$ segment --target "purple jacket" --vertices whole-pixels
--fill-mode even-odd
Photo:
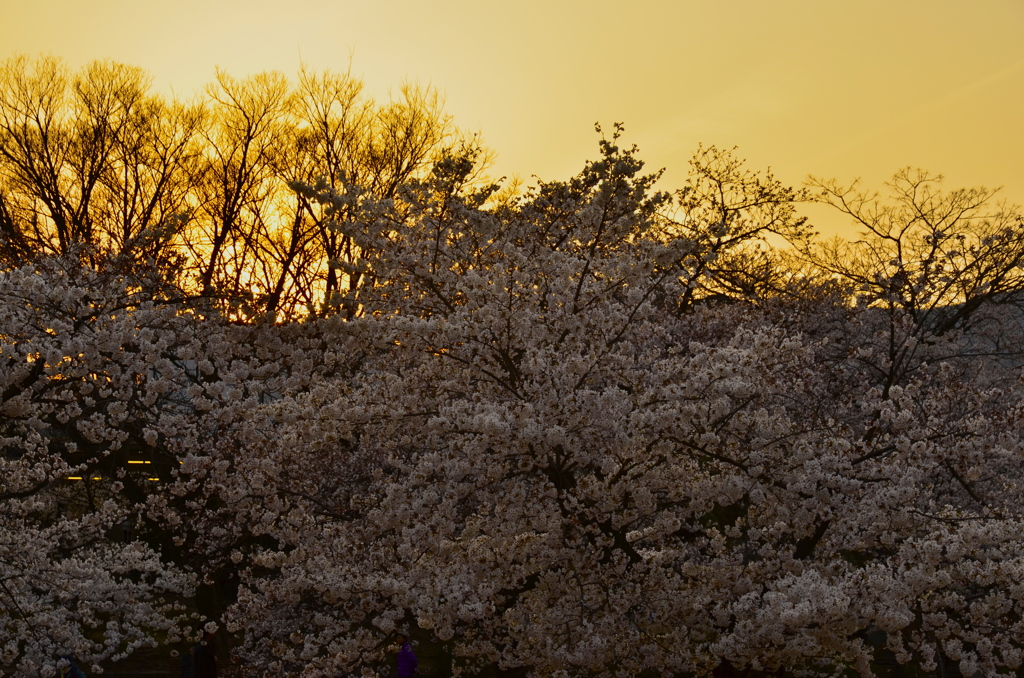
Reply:
[[[413,676],[418,665],[418,661],[409,643],[406,642],[401,645],[397,658],[397,673],[400,678],[409,678]]]

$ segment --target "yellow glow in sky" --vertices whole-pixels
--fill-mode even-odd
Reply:
[[[156,89],[188,96],[212,79],[217,65],[238,77],[264,70],[279,70],[293,77],[302,61],[316,69],[349,67],[380,98],[404,80],[431,83],[447,93],[447,108],[462,128],[478,132],[499,155],[493,173],[559,179],[571,177],[597,151],[593,123],[625,122],[627,142],[636,142],[652,169],[667,167],[666,188],[681,185],[688,158],[698,143],[736,146],[754,169],[771,166],[782,181],[798,185],[808,173],[847,181],[857,176],[876,187],[901,166],[911,165],[946,174],[948,188],[971,185],[1004,186],[1005,198],[1024,204],[1024,0],[868,0],[849,2],[810,0],[685,1],[525,0],[498,3],[487,0],[111,0],[28,2],[5,0],[0,25],[0,59],[19,53],[61,55],[74,67],[100,57],[142,66],[153,75]],[[823,231],[842,225],[822,223]]]

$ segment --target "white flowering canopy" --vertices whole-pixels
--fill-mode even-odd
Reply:
[[[331,227],[358,245],[360,256],[343,271],[363,281],[335,303],[338,314],[285,325],[228,323],[214,312],[120,278],[38,267],[7,271],[0,282],[4,457],[0,458],[0,626],[9,630],[0,665],[43,676],[61,653],[98,660],[120,657],[164,634],[195,633],[160,596],[229,578],[238,588],[221,621],[238,641],[237,656],[265,675],[330,675],[376,668],[395,629],[410,627],[447,671],[470,674],[491,666],[540,675],[807,671],[872,673],[885,658],[931,671],[956,665],[963,675],[1011,673],[1021,665],[1024,562],[1018,324],[1010,321],[1012,259],[973,255],[972,276],[987,262],[998,283],[924,308],[893,269],[859,280],[866,266],[816,246],[792,207],[797,194],[712,148],[697,154],[690,184],[674,196],[656,192],[632,149],[619,148],[617,131],[579,176],[508,199],[467,182],[472,158],[448,156],[427,180],[408,182],[386,200],[353,186],[295,186],[335,219]],[[130,518],[146,528],[139,539],[116,540],[110,531]],[[149,486],[129,464],[137,458],[163,470]],[[769,248],[774,235],[798,244],[804,260]]]

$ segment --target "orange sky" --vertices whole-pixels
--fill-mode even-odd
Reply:
[[[572,176],[597,151],[593,123],[622,121],[652,168],[667,167],[666,189],[681,184],[687,160],[698,143],[736,146],[753,168],[771,166],[782,180],[798,185],[808,173],[848,180],[857,176],[876,187],[896,169],[909,164],[945,174],[949,188],[967,185],[1005,186],[1004,197],[1024,204],[1024,0],[863,0],[848,2],[813,0],[630,0],[523,0],[501,3],[484,0],[270,0],[1,0],[0,59],[19,53],[51,53],[77,66],[96,58],[108,58],[148,68],[158,89],[190,95],[212,78],[216,65],[239,77],[272,68],[293,76],[302,61],[315,68],[353,69],[379,97],[406,79],[433,84],[447,93],[448,109],[461,127],[479,131],[499,156],[493,172],[556,179]],[[816,216],[826,232],[842,227],[844,222]]]

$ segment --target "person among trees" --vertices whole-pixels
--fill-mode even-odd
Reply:
[[[60,678],[86,678],[85,674],[77,665],[74,659],[71,655],[66,655],[61,658],[68,662],[68,666],[62,669],[60,673]]]
[[[196,646],[191,646],[188,650],[182,657],[180,664],[180,678],[194,678],[194,658]]]
[[[407,634],[403,632],[398,632],[397,637],[399,648],[397,656],[397,676],[400,678],[411,678],[415,673],[418,666],[418,661],[408,640]]]
[[[194,646],[192,654],[193,658],[192,669],[192,674],[193,678],[216,678],[217,674],[216,656],[213,645],[214,633],[204,631],[201,642]]]

